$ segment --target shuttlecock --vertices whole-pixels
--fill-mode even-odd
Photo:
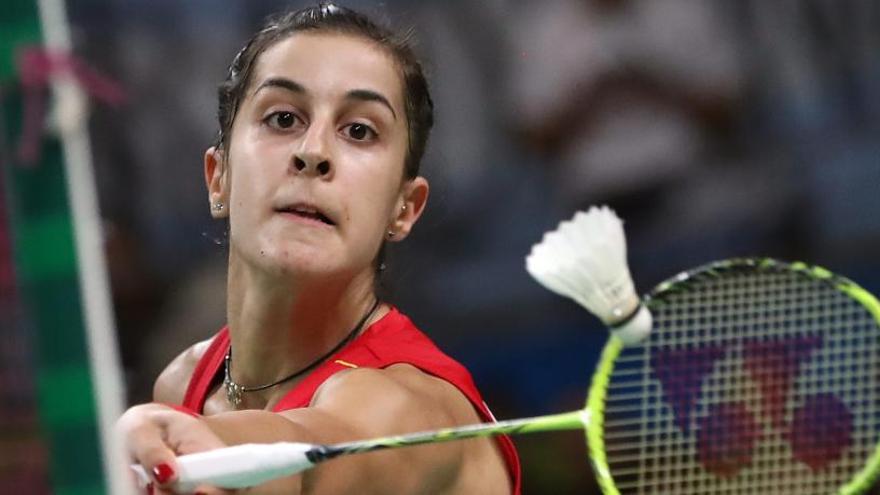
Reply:
[[[556,230],[546,233],[540,243],[534,245],[526,260],[526,269],[536,280],[551,291],[574,300],[604,322],[626,344],[635,343],[645,338],[651,330],[652,318],[647,308],[642,305],[634,287],[627,263],[626,243],[622,222],[609,207],[592,207],[586,212],[577,212],[571,220],[561,222]]]

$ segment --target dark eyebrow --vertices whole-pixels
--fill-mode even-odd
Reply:
[[[350,90],[346,95],[346,99],[353,100],[357,100],[369,102],[377,102],[387,107],[396,121],[397,117],[396,113],[387,98],[375,91],[363,89]]]
[[[377,102],[387,107],[396,121],[397,115],[388,99],[376,91],[365,89],[355,89],[346,93],[346,99],[370,102]],[[266,88],[280,88],[298,94],[307,94],[308,92],[304,86],[299,83],[289,79],[283,78],[270,78],[261,83],[254,92],[255,94]]]
[[[292,80],[284,78],[270,78],[261,83],[254,92],[254,94],[265,88],[279,88],[287,90],[294,93],[303,94],[307,93],[305,87],[298,83]]]

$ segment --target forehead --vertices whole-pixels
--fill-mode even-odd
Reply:
[[[302,85],[310,92],[319,96],[340,97],[354,89],[368,89],[382,94],[390,101],[397,111],[402,111],[403,102],[402,93],[403,85],[397,65],[389,52],[374,41],[355,35],[319,32],[300,32],[292,35],[267,48],[259,57],[250,86],[252,91],[264,80],[272,78],[285,78],[293,80]]]

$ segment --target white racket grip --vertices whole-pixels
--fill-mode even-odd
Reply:
[[[305,443],[281,442],[270,444],[246,444],[180,456],[176,458],[178,479],[174,486],[175,491],[189,493],[202,484],[223,488],[243,488],[253,486],[278,478],[295,474],[313,467],[313,463],[307,458],[306,452],[316,446]],[[153,481],[141,465],[131,465],[132,469],[138,478],[142,487]]]

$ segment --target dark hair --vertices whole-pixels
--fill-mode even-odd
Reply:
[[[411,46],[408,35],[397,35],[387,28],[379,25],[364,15],[349,9],[328,3],[322,4],[270,17],[262,29],[251,38],[236,56],[230,66],[225,80],[218,88],[218,117],[220,129],[217,144],[218,149],[227,147],[234,120],[250,83],[257,59],[267,48],[297,32],[310,31],[323,31],[361,36],[378,44],[389,52],[397,64],[401,74],[408,131],[408,146],[404,171],[406,177],[411,179],[417,176],[433,122],[433,105],[422,68]]]

